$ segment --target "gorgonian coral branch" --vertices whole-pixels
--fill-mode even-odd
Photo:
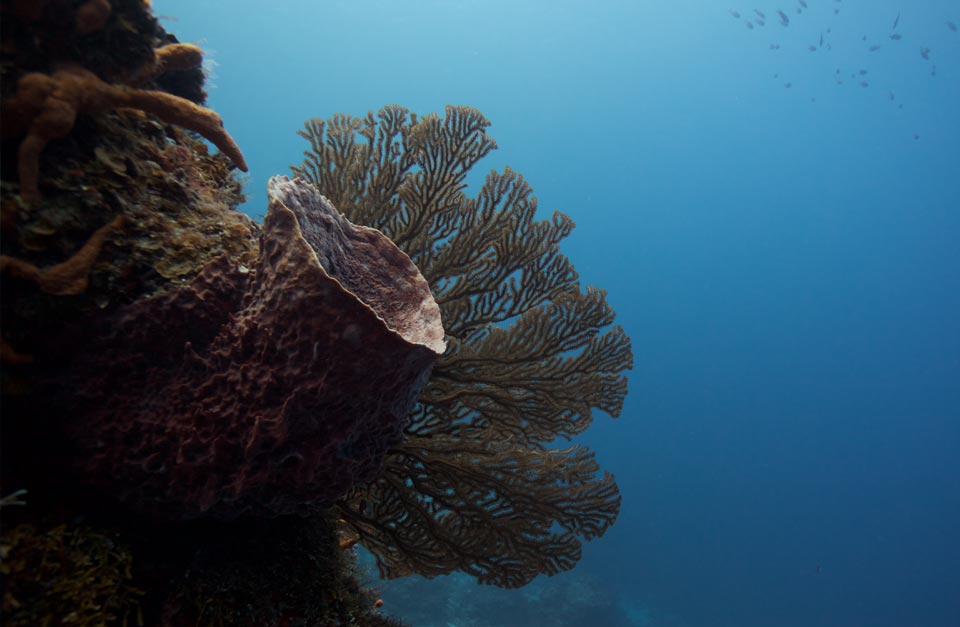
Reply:
[[[595,408],[619,416],[627,389],[624,371],[633,365],[629,339],[621,327],[613,326],[614,314],[601,289],[579,287],[577,273],[558,247],[574,226],[569,217],[557,211],[549,220],[537,220],[537,202],[528,183],[516,171],[489,172],[475,197],[465,195],[468,172],[497,145],[486,133],[489,123],[475,108],[447,106],[445,116],[417,117],[401,107],[391,106],[362,118],[339,115],[326,122],[311,119],[300,133],[312,146],[294,172],[308,179],[351,220],[381,230],[412,258],[428,281],[440,307],[449,348],[437,365],[406,427],[406,439],[387,457],[385,474],[339,502],[343,517],[377,558],[382,575],[397,576],[413,572],[430,576],[463,569],[483,582],[509,587],[521,586],[540,573],[551,574],[574,567],[580,555],[580,539],[601,535],[617,516],[620,498],[611,475],[602,475],[587,448],[549,449],[556,438],[570,438],[588,428]]]
[[[621,328],[615,327],[602,335],[599,330],[611,324],[614,316],[601,290],[589,287],[586,293],[567,292],[549,303],[527,311],[509,327],[490,327],[446,356],[435,369],[429,385],[421,396],[422,411],[414,417],[407,429],[412,434],[442,433],[472,439],[480,430],[499,438],[511,437],[524,446],[541,449],[558,437],[570,438],[588,427],[592,419],[592,408],[601,409],[614,416],[619,415],[626,392],[626,380],[620,372],[631,365],[631,356],[628,339]],[[451,420],[451,416],[468,416],[469,420]]]
[[[346,505],[340,513],[359,533],[365,546],[375,554],[380,571],[391,576],[415,573],[431,577],[458,569],[476,577],[481,582],[507,587],[523,586],[539,573],[551,575],[572,568],[581,556],[580,536],[589,539],[603,534],[616,518],[621,497],[610,473],[597,480],[598,466],[591,452],[583,447],[537,452],[500,441],[492,436],[487,438],[409,438],[393,455],[384,475],[364,491],[364,510]]]

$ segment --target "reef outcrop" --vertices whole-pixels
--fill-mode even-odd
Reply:
[[[380,468],[388,448],[400,441],[403,426],[432,367],[445,348],[439,309],[425,280],[408,257],[378,230],[354,226],[308,183],[276,176],[269,184],[269,209],[261,232],[259,257],[249,269],[224,257],[209,264],[187,286],[129,305],[76,367],[78,399],[68,430],[79,445],[77,469],[98,487],[139,510],[179,520],[209,514],[228,519],[244,514],[274,515],[317,512],[335,503],[355,482],[370,480]]]
[[[400,626],[382,614],[375,591],[364,586],[351,550],[343,548],[337,509],[326,505],[354,481],[376,473],[383,453],[397,438],[418,389],[444,345],[438,310],[412,263],[376,231],[348,226],[330,204],[298,182],[277,179],[271,193],[273,207],[265,226],[241,213],[243,156],[216,113],[205,107],[203,51],[165,32],[145,0],[0,0],[0,394],[0,611],[3,627],[31,627],[46,624],[276,627],[298,625]]]
[[[4,415],[0,425],[0,540],[3,624],[18,627],[68,622],[103,625],[396,626],[356,569],[352,547],[359,542],[373,553],[382,576],[466,572],[482,583],[512,588],[575,567],[582,542],[601,536],[615,522],[621,502],[616,483],[585,446],[554,447],[588,429],[595,413],[620,414],[632,360],[630,342],[601,289],[584,287],[559,245],[574,226],[564,213],[540,220],[531,186],[515,171],[490,172],[473,198],[465,193],[468,171],[496,147],[485,117],[467,106],[419,117],[396,105],[360,118],[343,115],[309,122],[302,134],[314,148],[294,178],[273,178],[263,225],[241,213],[243,156],[216,113],[204,107],[203,50],[165,33],[145,0],[0,0],[0,235],[0,386]]]

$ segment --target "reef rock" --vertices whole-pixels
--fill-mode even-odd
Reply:
[[[330,505],[358,481],[369,480],[380,469],[387,449],[399,441],[403,425],[432,367],[445,348],[439,309],[425,280],[410,259],[379,231],[351,224],[313,187],[302,180],[276,176],[269,184],[269,202],[256,263],[249,269],[221,256],[181,288],[128,305],[75,369],[82,377],[71,383],[77,398],[74,414],[68,418],[70,435],[78,448],[75,466],[93,484],[143,512],[176,519],[305,513]]]

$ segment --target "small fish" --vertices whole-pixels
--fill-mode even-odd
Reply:
[[[860,75],[863,76],[867,74],[868,72],[868,70],[864,69],[860,69],[859,72]]]
[[[757,25],[761,27],[765,26],[765,21],[760,19],[756,19],[755,21],[756,25]]]
[[[745,25],[747,28],[752,30],[754,27],[751,21],[750,22],[749,20],[745,22]]]
[[[865,81],[861,81],[860,84],[861,87],[865,88],[869,87],[869,82]]]
[[[839,75],[841,71],[839,67],[835,69],[835,74]]]
[[[740,19],[741,15],[737,10],[732,9],[728,11],[732,17],[736,19]]]
[[[831,33],[831,28],[828,27],[826,31],[828,35],[829,34]]]
[[[810,100],[811,103],[815,103],[816,102],[816,98],[815,97],[811,97]]]
[[[882,47],[879,45],[874,45],[869,48],[869,52],[874,52],[880,49]]]
[[[892,101],[896,100],[895,99],[895,95],[893,91],[889,92],[889,99]]]
[[[958,28],[955,23],[951,21],[947,21],[946,24],[949,29],[954,32],[958,32]]]
[[[774,79],[777,79],[779,77],[779,73],[775,73],[773,76]]]
[[[929,60],[929,56],[931,51],[931,49],[926,47],[921,47],[920,52],[921,55],[923,59],[928,60]]]
[[[798,7],[797,9],[796,7],[796,13],[799,15],[803,14],[802,13],[802,9]]]
[[[821,48],[823,47],[824,39],[822,31],[819,38],[819,47]]]
[[[913,135],[913,139],[915,140],[919,140],[920,136],[918,133],[914,133]]]
[[[889,36],[890,40],[898,41],[902,39],[901,35],[897,33],[894,33]]]
[[[834,15],[838,15],[840,11],[839,9],[834,9]]]
[[[777,12],[780,17],[781,23],[784,27],[788,27],[790,23],[790,19],[783,11],[779,10]]]
[[[761,11],[757,9],[754,9],[754,11],[759,18],[762,19],[766,19],[766,15]]]
[[[784,83],[784,88],[786,88],[788,89],[792,87],[792,83],[790,82],[786,82],[788,83]]]
[[[898,11],[898,14],[894,22],[891,30],[896,30],[897,27],[899,22],[900,17],[900,13]]]
[[[780,49],[780,44],[776,43],[772,43],[769,47],[770,50],[776,50]]]
[[[930,73],[931,77],[935,77],[936,75],[936,66],[935,64],[931,66],[931,71]]]
[[[817,47],[817,46],[811,44],[811,45],[808,46],[808,50],[811,52],[816,52],[818,48]]]
[[[865,35],[862,36],[862,41],[867,41],[867,36]]]
[[[804,0],[798,0],[799,5],[805,9],[808,8],[808,5],[806,1]]]

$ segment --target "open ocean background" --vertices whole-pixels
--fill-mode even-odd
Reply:
[[[263,216],[266,180],[300,162],[307,143],[295,135],[305,119],[342,112],[360,115],[394,102],[424,115],[454,103],[475,106],[489,118],[499,147],[474,175],[509,164],[531,181],[545,215],[561,209],[579,225],[564,247],[586,283],[604,287],[633,341],[636,360],[624,415],[615,421],[601,414],[585,438],[621,485],[624,509],[611,533],[587,545],[578,569],[513,592],[489,589],[458,577],[381,583],[385,610],[420,627],[574,626],[579,627],[960,627],[960,33],[958,0],[804,0],[752,1],[661,0],[241,1],[154,0],[155,11],[182,41],[201,43],[215,64],[208,104],[220,113],[250,162],[247,212]]]

